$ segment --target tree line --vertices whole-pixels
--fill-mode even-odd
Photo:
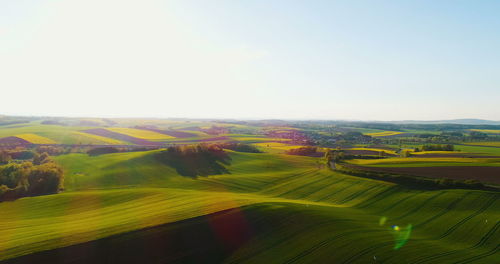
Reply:
[[[231,157],[224,151],[222,147],[216,144],[199,144],[197,145],[192,145],[172,146],[167,148],[167,149],[156,154],[156,158],[170,167],[175,168],[180,175],[195,178],[199,176],[205,176],[230,173],[225,166],[230,165]]]
[[[35,153],[30,160],[13,160],[4,150],[0,154],[0,160],[5,165],[0,165],[0,201],[12,200],[27,196],[34,196],[57,193],[63,189],[64,175],[62,168],[53,161],[47,153]]]
[[[454,145],[448,144],[426,144],[422,146],[421,150],[424,151],[454,151]],[[414,149],[417,151],[418,153],[418,149]]]

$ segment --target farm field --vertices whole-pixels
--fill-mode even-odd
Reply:
[[[500,130],[486,129],[471,129],[471,131],[475,131],[480,132],[491,134],[500,134]]]
[[[494,147],[479,146],[461,145],[457,145],[457,147],[456,148],[461,151],[467,153],[477,153],[491,155],[496,156],[500,156],[500,148]]]
[[[66,172],[66,191],[59,194],[19,199],[13,202],[0,202],[0,210],[6,215],[0,219],[0,234],[2,238],[0,258],[10,263],[52,262],[59,256],[82,250],[88,253],[75,256],[81,261],[97,263],[112,256],[122,263],[147,258],[168,259],[173,262],[196,262],[206,258],[214,262],[235,263],[261,263],[270,258],[282,262],[304,262],[367,263],[376,259],[385,263],[443,263],[443,260],[460,262],[491,263],[496,257],[500,235],[499,193],[487,191],[455,190],[442,190],[430,191],[406,188],[395,184],[350,176],[317,167],[315,158],[268,153],[250,153],[230,152],[232,161],[227,174],[192,179],[178,175],[173,169],[157,161],[153,156],[157,151],[107,154],[93,157],[82,154],[61,155],[56,159]],[[150,249],[137,247],[137,243],[157,243]],[[193,231],[200,240],[185,240]]]
[[[388,155],[396,155],[396,152],[392,150],[376,148],[366,148],[360,147],[362,148],[349,148],[345,149],[347,153],[351,153],[363,155],[381,155],[379,154]]]
[[[151,140],[162,140],[174,138],[174,137],[168,135],[162,134],[152,131],[142,129],[126,128],[118,127],[114,127],[116,128],[106,128],[109,130],[113,132],[120,133],[125,135],[142,139]]]
[[[384,132],[367,133],[365,133],[366,135],[374,137],[383,137],[399,135],[404,133],[405,132],[391,131],[382,131]]]
[[[27,141],[34,144],[55,144],[55,141],[51,140],[52,139],[47,138],[34,134],[20,134],[14,136],[17,137]]]
[[[352,160],[348,162],[350,163],[360,165],[390,167],[388,166],[407,167],[419,167],[442,166],[453,166],[458,165],[469,166],[500,166],[500,158],[418,158],[410,157],[408,158],[392,158],[386,159],[364,160]]]
[[[89,127],[58,126],[60,125],[43,125],[35,123],[30,124],[25,124],[21,126],[0,127],[0,138],[21,135],[31,135],[31,138],[35,138],[43,137],[43,141],[36,140],[31,143],[40,144],[93,144],[97,145],[104,144],[117,144],[118,142],[111,139],[100,137],[96,137],[93,135],[81,132]],[[27,141],[30,141],[29,136]]]
[[[200,127],[195,127],[197,130],[186,130],[167,128],[169,129],[141,129],[126,127],[106,127],[102,126],[94,127],[69,126],[53,125],[44,125],[37,122],[32,122],[22,125],[0,126],[0,139],[10,137],[15,137],[33,144],[55,144],[78,145],[137,145],[141,146],[146,145],[157,146],[167,144],[183,144],[220,141],[237,141],[246,143],[269,142],[287,142],[291,139],[283,138],[275,138],[262,135],[236,134],[230,134],[210,135],[204,132],[199,131]],[[205,128],[209,128],[215,125],[220,127],[220,124],[208,123],[199,123],[204,125]],[[171,127],[187,128],[176,123]],[[152,123],[147,121],[146,124],[155,124],[159,125],[163,122]],[[232,127],[242,128],[242,125],[236,126],[232,125]],[[248,126],[244,129],[256,129]],[[122,123],[129,124],[127,121]]]
[[[87,119],[82,121],[65,121],[70,125],[44,124],[37,122],[14,125],[0,126],[0,142],[29,142],[31,149],[41,146],[62,147],[64,153],[50,157],[64,172],[64,190],[56,194],[21,198],[14,201],[0,202],[0,238],[0,263],[60,263],[62,256],[72,256],[74,263],[135,263],[139,261],[169,263],[262,263],[270,259],[285,263],[405,263],[492,263],[498,256],[500,195],[495,186],[500,186],[500,149],[491,143],[480,145],[457,144],[454,151],[413,151],[423,145],[390,140],[396,131],[368,129],[364,132],[374,133],[371,143],[357,142],[333,147],[315,146],[315,157],[285,154],[292,150],[310,146],[308,134],[315,130],[283,126],[230,124],[211,122],[197,122],[118,120],[111,126],[101,120]],[[256,149],[256,154],[224,149],[229,157],[225,172],[213,175],[188,177],[178,168],[162,162],[157,156],[170,146],[197,146],[201,144],[242,144]],[[353,156],[344,162],[367,171],[396,173],[419,177],[465,181],[477,180],[491,188],[482,190],[448,189],[429,189],[348,175],[326,167],[323,156],[330,151],[341,151],[345,156]],[[117,153],[90,155],[87,150],[112,147],[124,150]],[[326,132],[319,135],[330,138],[336,135]],[[409,151],[410,157],[401,157],[403,151]],[[381,139],[391,141],[387,144],[379,143]],[[100,125],[81,126],[94,122]]]
[[[466,143],[466,145],[480,146],[495,147],[499,147],[500,149],[500,142],[476,142],[472,143]]]
[[[370,160],[356,159],[348,161],[348,164],[354,165],[354,168],[366,171],[383,172],[410,175],[431,178],[443,178],[457,180],[478,180],[485,183],[496,184],[500,184],[500,157],[492,158],[464,157],[452,157],[448,152],[443,151],[435,157],[427,157],[425,153],[415,156],[426,156],[424,157],[390,158]],[[440,157],[441,154],[446,157]]]

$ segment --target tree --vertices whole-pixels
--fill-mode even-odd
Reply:
[[[41,154],[35,154],[35,155],[33,159],[33,164],[35,165],[39,165],[52,161],[49,155],[45,152]]]
[[[407,149],[403,149],[405,150],[402,150],[400,155],[402,156],[400,157],[406,158],[410,156],[411,155],[411,151]]]
[[[329,149],[328,148],[325,152],[324,157],[326,163],[329,164],[333,158],[332,151]]]
[[[337,150],[333,152],[333,159],[335,162],[339,162],[340,161],[344,158],[344,154],[343,151],[342,151]]]
[[[4,151],[0,151],[0,164],[6,164],[12,159],[8,152]]]

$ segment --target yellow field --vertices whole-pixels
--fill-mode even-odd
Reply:
[[[385,132],[368,133],[364,134],[366,135],[374,137],[381,137],[397,135],[401,134],[404,132],[390,131],[383,131]]]
[[[473,142],[471,143],[465,143],[465,145],[470,145],[483,146],[500,147],[500,142]]]
[[[369,151],[384,152],[388,154],[396,155],[396,152],[391,150],[384,149],[372,148],[351,148],[347,150],[364,150]]]
[[[142,139],[151,140],[157,140],[170,139],[174,138],[174,137],[147,130],[128,128],[115,127],[113,128],[106,128],[107,130],[118,133]]]
[[[73,134],[80,136],[88,137],[94,139],[101,141],[104,143],[117,145],[121,145],[128,144],[119,140],[114,139],[100,136],[88,133],[81,132],[77,131],[74,131]]]
[[[15,135],[17,137],[25,140],[31,142],[29,143],[38,144],[55,144],[56,142],[51,139],[34,134],[28,133],[27,134],[23,134]]]
[[[458,154],[463,152],[455,151],[426,151],[414,152],[413,149],[411,149],[412,153],[410,154],[415,155],[432,154]]]
[[[500,134],[500,130],[496,130],[480,129],[471,129],[469,130],[474,131],[481,132],[491,134]]]

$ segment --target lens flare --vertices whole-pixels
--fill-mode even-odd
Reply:
[[[393,234],[395,237],[395,244],[393,249],[396,250],[400,248],[405,245],[408,241],[410,237],[412,229],[412,225],[408,224],[405,228],[402,228],[396,225],[392,225],[393,232],[394,230]]]

